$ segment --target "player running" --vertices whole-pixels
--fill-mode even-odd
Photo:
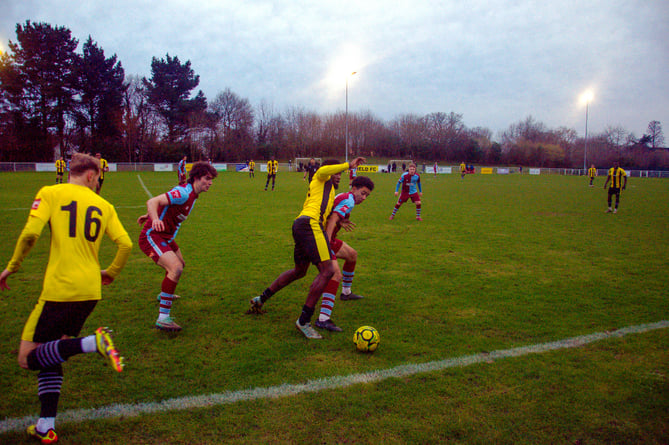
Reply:
[[[325,287],[335,273],[335,267],[328,238],[323,228],[324,216],[329,214],[333,206],[335,193],[341,179],[341,173],[349,168],[354,168],[365,162],[365,158],[356,158],[350,163],[340,163],[335,160],[326,161],[317,171],[309,185],[308,193],[301,212],[293,223],[292,231],[294,240],[294,267],[281,273],[260,295],[250,300],[251,307],[246,313],[262,313],[262,305],[277,292],[296,280],[303,278],[306,274],[310,263],[316,265],[319,272],[312,283],[300,316],[295,325],[308,339],[322,339],[321,335],[313,329],[310,323],[317,303]]]
[[[337,234],[342,227],[347,231],[352,231],[356,225],[350,221],[350,214],[355,205],[362,204],[371,193],[374,187],[373,181],[365,176],[358,176],[351,182],[351,191],[339,194],[335,198],[332,211],[327,220],[326,229],[332,252],[337,259],[344,259],[343,272],[339,269],[338,262],[334,260],[335,274],[325,287],[322,297],[319,319],[313,324],[317,327],[335,332],[343,331],[331,319],[335,301],[335,297],[340,281],[342,284],[342,291],[340,295],[340,300],[355,300],[362,299],[362,296],[352,293],[351,289],[357,260],[357,251],[345,242],[337,238]]]
[[[92,335],[76,338],[79,334],[86,320],[101,298],[101,286],[110,284],[124,267],[131,251],[132,243],[113,206],[96,193],[100,171],[100,161],[92,156],[77,153],[71,158],[69,183],[43,187],[38,193],[32,205],[27,222],[18,239],[14,253],[7,267],[0,275],[0,290],[9,290],[7,278],[19,270],[22,262],[39,238],[44,227],[48,224],[51,238],[49,258],[39,299],[25,325],[19,346],[18,361],[21,368],[38,372],[38,394],[41,406],[40,416],[36,424],[28,427],[28,434],[44,443],[56,443],[55,421],[63,379],[63,363],[76,354],[99,352],[117,372],[123,371],[123,361],[115,347],[107,328],[100,327]],[[106,270],[100,270],[98,252],[105,234],[117,245],[117,251],[114,260]]]
[[[199,195],[209,190],[213,180],[218,174],[214,167],[209,163],[200,161],[193,164],[189,174],[189,178],[185,186],[177,186],[167,192],[147,200],[147,213],[139,217],[137,222],[144,225],[139,237],[139,248],[166,272],[161,286],[159,316],[154,326],[158,329],[166,331],[178,331],[182,329],[173,319],[170,315],[172,303],[175,298],[175,290],[185,265],[184,259],[175,239],[181,224],[190,214]]]
[[[421,206],[422,188],[420,180],[420,176],[416,171],[416,163],[411,163],[408,168],[408,171],[402,174],[396,186],[395,196],[400,196],[388,220],[393,220],[400,206],[410,198],[416,206],[416,220],[422,221],[421,214]]]

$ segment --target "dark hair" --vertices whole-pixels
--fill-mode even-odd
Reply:
[[[356,176],[353,180],[351,184],[351,187],[359,188],[366,187],[371,191],[374,189],[374,184],[372,180],[368,177],[366,176]]]
[[[341,163],[339,160],[335,159],[327,159],[321,163],[321,166],[332,165],[336,165]]]
[[[70,166],[70,174],[74,176],[79,176],[85,173],[86,171],[91,170],[95,171],[98,175],[100,172],[100,161],[99,159],[89,155],[80,153],[76,153],[72,155]]]
[[[217,177],[218,173],[216,169],[211,165],[207,162],[201,161],[193,163],[189,175],[188,183],[193,184],[194,180],[198,179],[207,175],[209,175],[213,178]]]

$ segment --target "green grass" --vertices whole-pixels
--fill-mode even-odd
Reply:
[[[112,326],[128,367],[120,376],[101,366],[100,358],[80,355],[67,362],[60,411],[127,403],[157,402],[169,398],[296,383],[551,341],[669,319],[669,189],[665,180],[632,178],[622,196],[619,214],[605,214],[606,198],[601,177],[592,189],[583,177],[471,175],[461,180],[459,175],[423,176],[423,222],[416,222],[413,204],[404,204],[393,222],[387,220],[396,199],[393,194],[397,175],[371,174],[377,186],[368,200],[352,212],[357,230],[341,236],[360,253],[353,290],[367,297],[360,301],[336,303],[334,319],[345,332],[326,333],[323,341],[306,341],[293,326],[316,270],[277,294],[266,305],[268,312],[261,316],[245,316],[249,298],[261,292],[279,273],[292,266],[291,222],[300,210],[307,189],[300,173],[279,173],[276,192],[263,192],[266,174],[250,180],[245,174],[221,173],[208,193],[202,195],[177,237],[187,262],[172,313],[185,330],[174,336],[150,329],[157,315],[156,297],[163,274],[136,246],[122,275],[108,289],[84,328],[87,333],[99,325]],[[669,443],[669,332],[662,330],[598,342],[579,348],[509,359],[322,392],[130,418],[57,424],[62,443],[481,443]],[[10,277],[11,290],[0,295],[0,393],[0,419],[37,415],[36,377],[15,365],[21,329],[39,293],[48,253],[47,229],[24,263],[21,272]],[[7,264],[37,189],[54,181],[51,173],[0,173],[0,267]],[[133,241],[139,234],[136,217],[143,213],[147,196],[134,173],[109,173],[102,194],[114,204]],[[382,343],[374,355],[356,353],[351,342],[352,332],[364,323],[378,328]],[[176,174],[141,172],[142,181],[154,195],[173,186]],[[23,433],[0,433],[0,443],[29,443]],[[106,240],[100,255],[103,267],[111,261],[116,247]]]

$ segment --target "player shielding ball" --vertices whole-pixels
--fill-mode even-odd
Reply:
[[[30,211],[28,220],[18,239],[14,253],[7,267],[0,275],[0,290],[8,290],[7,278],[18,270],[24,259],[37,241],[46,225],[50,228],[50,251],[41,294],[25,325],[19,346],[18,361],[21,368],[37,371],[38,392],[41,408],[39,421],[28,428],[28,434],[44,443],[55,443],[59,439],[55,431],[55,421],[63,379],[63,363],[74,355],[98,352],[120,373],[123,369],[123,361],[113,343],[108,328],[99,327],[92,335],[77,338],[84,324],[101,298],[101,287],[112,282],[124,266],[130,254],[132,243],[113,206],[96,193],[100,171],[100,161],[94,157],[77,153],[72,158],[68,183],[44,187],[37,194]],[[106,270],[100,270],[98,255],[105,234],[118,246],[115,258]]]
[[[420,175],[416,173],[416,164],[412,163],[409,166],[408,171],[402,174],[396,186],[395,196],[400,196],[389,218],[391,220],[393,220],[398,210],[402,204],[410,199],[416,206],[416,220],[422,221],[421,214],[421,206],[422,188],[420,180]]]
[[[322,295],[320,312],[318,320],[314,323],[316,327],[336,332],[343,331],[331,319],[335,301],[335,295],[341,281],[343,290],[340,295],[340,300],[355,300],[362,299],[362,296],[355,294],[351,291],[358,256],[357,251],[345,242],[337,238],[338,231],[342,228],[347,231],[352,231],[356,225],[349,219],[352,209],[366,200],[374,188],[373,180],[365,176],[358,176],[351,182],[351,191],[339,194],[335,198],[332,211],[326,222],[326,231],[334,256],[338,259],[344,259],[343,274],[335,258],[334,264],[335,268],[335,274],[326,286]]]
[[[335,190],[340,182],[342,172],[364,163],[365,158],[357,158],[349,163],[340,163],[335,160],[326,161],[316,172],[313,179],[310,183],[303,209],[293,223],[292,230],[294,242],[294,267],[281,273],[261,294],[250,301],[251,307],[247,313],[262,313],[262,308],[265,302],[277,292],[293,282],[304,277],[311,262],[318,267],[318,273],[311,285],[300,316],[294,325],[309,339],[322,339],[321,335],[313,329],[310,323],[317,303],[325,287],[335,273],[335,267],[328,238],[323,227],[324,219],[331,212],[335,195]]]

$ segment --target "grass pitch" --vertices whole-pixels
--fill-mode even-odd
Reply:
[[[291,222],[301,209],[307,187],[298,173],[279,172],[275,192],[264,192],[265,173],[251,180],[245,173],[221,173],[208,193],[203,194],[177,237],[187,262],[172,313],[185,330],[174,336],[151,329],[158,310],[155,300],[163,274],[136,246],[123,273],[109,288],[85,326],[84,334],[103,324],[112,327],[128,366],[119,376],[103,366],[99,357],[80,355],[64,364],[65,378],[59,411],[105,407],[115,404],[157,404],[166,399],[300,383],[541,343],[669,319],[667,270],[669,265],[669,189],[665,180],[630,178],[617,215],[607,214],[603,178],[592,189],[582,177],[497,175],[423,175],[423,222],[416,222],[413,204],[404,204],[393,221],[389,221],[398,175],[372,174],[376,187],[367,201],[352,211],[357,230],[341,236],[360,253],[353,288],[366,299],[336,303],[333,318],[345,332],[325,333],[323,341],[308,341],[293,327],[316,269],[274,296],[265,306],[268,312],[261,316],[244,315],[249,300],[292,264]],[[310,393],[134,417],[56,423],[62,443],[555,443],[666,443],[669,439],[668,331],[661,330],[593,343],[587,346]],[[0,300],[3,322],[0,326],[0,420],[38,415],[35,375],[15,365],[20,331],[39,294],[48,254],[47,228]],[[38,188],[53,183],[53,173],[0,173],[0,261],[6,265]],[[102,194],[114,204],[133,241],[140,233],[135,219],[144,212],[147,195],[138,178],[155,195],[175,185],[175,173],[108,173]],[[357,354],[351,340],[355,328],[372,324],[381,333],[381,345],[374,354]],[[23,432],[0,432],[0,443],[29,443]],[[116,248],[107,240],[100,253],[103,267],[110,263]]]

